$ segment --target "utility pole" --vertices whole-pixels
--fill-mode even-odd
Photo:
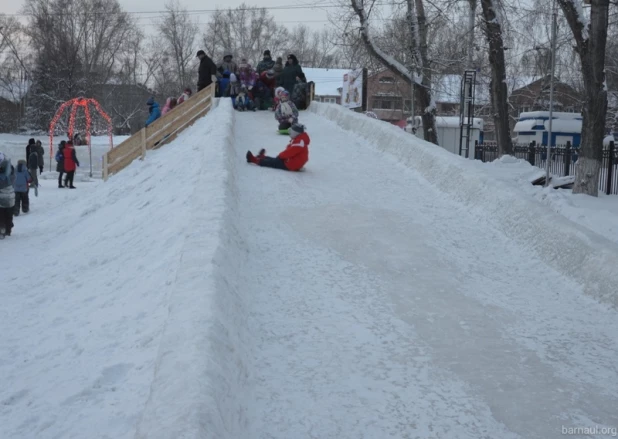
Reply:
[[[555,59],[557,32],[557,23],[556,0],[553,0],[552,9],[551,55],[551,65],[550,88],[550,104],[549,113],[548,136],[547,148],[546,167],[546,172],[545,187],[549,186],[550,180],[550,172],[551,152],[553,120],[554,94]]]

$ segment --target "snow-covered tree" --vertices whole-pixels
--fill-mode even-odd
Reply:
[[[427,25],[423,0],[407,0],[407,9],[406,20],[409,31],[408,37],[410,42],[407,53],[407,68],[405,60],[398,60],[381,47],[373,33],[370,18],[370,14],[377,0],[350,0],[352,8],[360,23],[360,31],[361,37],[369,53],[380,60],[384,65],[407,82],[414,85],[416,100],[421,106],[424,135],[425,140],[438,144],[435,121],[436,109],[435,98],[432,92],[431,69],[428,57],[427,30]]]

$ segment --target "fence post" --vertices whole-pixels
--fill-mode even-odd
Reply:
[[[531,141],[529,145],[528,154],[528,161],[533,167],[535,164],[535,149],[536,143],[535,141]]]
[[[146,132],[147,128],[145,126],[141,131],[141,145],[142,153],[141,160],[144,160],[146,155]]]
[[[107,152],[103,154],[103,180],[106,181],[107,181],[108,177],[108,156]]]
[[[606,196],[611,194],[613,166],[614,164],[613,162],[615,147],[614,141],[609,141],[609,145],[608,168],[607,177]]]
[[[564,166],[565,170],[564,175],[569,177],[570,173],[571,159],[571,142],[567,140],[564,155]]]

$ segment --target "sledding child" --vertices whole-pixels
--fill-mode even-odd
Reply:
[[[299,114],[298,110],[294,104],[290,99],[289,93],[285,90],[284,90],[279,93],[280,101],[275,111],[275,117],[279,123],[279,132],[282,134],[288,134],[287,130],[295,123],[297,123]]]
[[[15,201],[15,193],[13,187],[14,170],[10,160],[1,153],[0,154],[0,239],[4,239],[5,236],[10,236],[13,226],[13,212]]]
[[[240,111],[256,111],[252,101],[251,100],[246,87],[242,86],[240,91],[236,98],[235,105],[236,109]]]
[[[274,98],[273,103],[274,103],[273,107],[273,111],[275,111],[280,101],[280,93],[286,90],[282,87],[276,87],[274,91]]]
[[[15,177],[13,183],[15,198],[13,214],[15,216],[19,216],[20,212],[27,213],[29,212],[29,185],[32,181],[32,177],[29,171],[25,160],[19,160],[15,172]]]
[[[264,148],[259,152],[258,156],[254,156],[251,151],[247,151],[246,158],[248,163],[253,163],[259,166],[292,171],[300,171],[308,161],[309,155],[308,147],[311,140],[305,131],[305,127],[301,124],[295,123],[289,129],[289,135],[291,139],[285,150],[280,153],[277,157],[270,157],[266,156],[266,152]]]

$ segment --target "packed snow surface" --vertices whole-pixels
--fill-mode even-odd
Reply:
[[[579,281],[562,271],[559,261],[541,258],[554,248],[509,236],[504,219],[487,210],[473,183],[492,185],[494,197],[504,197],[513,210],[549,209],[526,192],[506,189],[513,181],[494,178],[488,170],[414,138],[387,124],[364,117],[365,129],[358,126],[354,117],[315,103],[300,117],[311,136],[310,160],[304,172],[291,173],[248,165],[243,157],[248,149],[277,155],[288,139],[275,133],[276,123],[271,112],[233,114],[224,104],[169,145],[103,183],[83,183],[75,192],[44,187],[28,215],[16,219],[15,234],[1,243],[3,253],[0,319],[0,438],[206,438],[210,439],[371,438],[560,438],[568,428],[606,428],[611,434],[618,426],[618,321],[615,308],[596,300]],[[553,224],[578,245],[596,245],[597,234],[560,217]],[[464,168],[472,177],[450,186],[430,156],[440,158],[454,175]],[[417,163],[402,157],[411,150],[420,157]],[[617,248],[613,243],[602,248],[604,258]],[[232,132],[224,117],[235,118]],[[467,199],[457,196],[468,184]]]

